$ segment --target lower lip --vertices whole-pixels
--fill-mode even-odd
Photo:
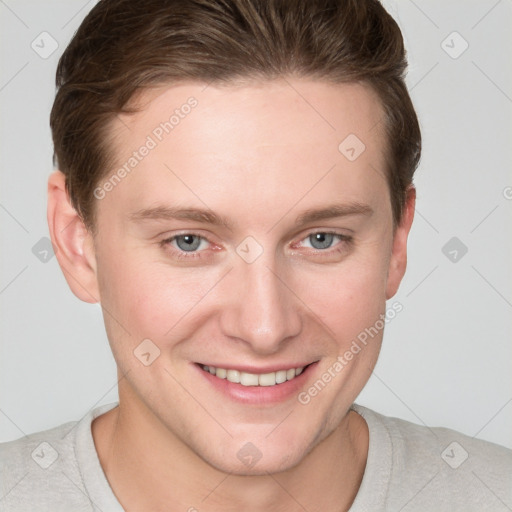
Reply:
[[[246,404],[264,405],[269,404],[274,404],[285,401],[297,395],[303,387],[317,363],[315,362],[306,367],[302,373],[298,376],[289,381],[271,386],[247,386],[237,383],[233,383],[225,379],[221,379],[205,371],[196,363],[194,365],[199,373],[217,390],[235,401]]]

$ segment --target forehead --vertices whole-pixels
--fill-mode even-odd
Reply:
[[[140,209],[179,202],[202,207],[226,204],[228,195],[232,206],[238,205],[242,211],[252,208],[262,210],[289,207],[306,197],[312,205],[315,199],[335,202],[339,192],[347,201],[360,202],[379,194],[386,187],[384,165],[383,113],[378,97],[368,86],[357,84],[335,84],[303,79],[282,79],[270,82],[217,86],[193,83],[161,87],[137,95],[136,103],[140,111],[135,114],[118,116],[111,125],[115,164],[103,182],[124,167],[122,180],[102,203],[116,206],[127,214]]]
[[[135,114],[124,114],[116,116],[111,126],[112,133],[121,146],[138,143],[132,136],[138,137],[138,131],[153,132],[157,127],[154,122],[165,123],[174,115],[172,134],[177,141],[181,135],[187,136],[183,128],[186,124],[196,126],[214,122],[218,131],[228,127],[234,123],[243,123],[245,130],[240,136],[245,135],[258,139],[271,138],[270,142],[275,144],[294,136],[299,138],[336,133],[336,139],[349,129],[357,131],[359,136],[368,138],[383,118],[381,103],[376,93],[369,85],[361,83],[343,83],[337,84],[302,78],[282,78],[270,81],[253,81],[212,85],[191,82],[174,85],[164,85],[136,93],[130,103],[140,110]],[[180,123],[190,113],[194,113],[186,123]],[[196,103],[198,107],[187,108],[187,103]]]

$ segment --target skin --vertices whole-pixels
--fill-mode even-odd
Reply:
[[[222,394],[197,372],[196,361],[222,367],[239,365],[292,367],[296,363],[318,361],[300,390],[308,390],[350,346],[359,333],[376,322],[397,290],[406,268],[406,242],[413,218],[415,191],[411,186],[401,223],[394,230],[389,192],[384,176],[384,136],[382,132],[382,108],[376,95],[366,86],[355,84],[334,85],[308,79],[293,78],[218,87],[192,83],[162,87],[137,96],[141,112],[117,117],[110,126],[117,170],[171,112],[193,95],[199,104],[118,184],[97,203],[98,236],[92,237],[68,201],[62,172],[56,170],[48,180],[48,223],[57,258],[73,294],[89,303],[101,301],[107,334],[118,367],[120,405],[93,421],[92,432],[101,465],[117,498],[126,510],[249,510],[253,511],[348,510],[362,481],[368,450],[368,430],[365,420],[349,409],[370,376],[381,348],[382,330],[305,406],[295,396],[275,404],[242,404]],[[129,213],[158,205],[209,209],[233,222],[231,229],[189,220],[149,220],[131,223]],[[325,219],[298,226],[294,222],[302,212],[331,204],[366,204],[373,212]],[[193,259],[177,259],[177,253],[188,254],[176,240],[162,247],[160,241],[188,232],[204,238]],[[367,149],[352,163],[337,148],[348,134],[356,134]],[[146,367],[133,353],[143,339],[150,339],[160,349],[160,356]],[[247,236],[254,237],[264,252],[249,264],[235,250]],[[236,453],[250,441],[263,456],[252,468],[242,464]],[[351,242],[334,236],[330,247],[318,249],[311,233],[332,231],[352,238]]]

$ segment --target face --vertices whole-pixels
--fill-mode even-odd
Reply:
[[[139,97],[143,110],[133,116],[119,116],[111,127],[117,164],[96,189],[98,229],[91,260],[108,336],[120,372],[126,375],[119,385],[120,400],[129,408],[146,414],[210,465],[227,472],[255,474],[285,470],[298,464],[317,444],[344,423],[349,408],[369,378],[379,354],[383,330],[361,343],[361,332],[382,323],[386,300],[395,293],[405,268],[406,224],[393,231],[390,197],[385,179],[381,105],[371,89],[355,84],[331,85],[321,82],[296,79],[238,86],[187,84],[154,90]]]

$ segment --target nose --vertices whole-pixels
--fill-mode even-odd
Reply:
[[[228,337],[235,338],[250,345],[252,351],[261,355],[268,355],[278,352],[286,342],[299,334],[302,328],[300,300],[287,283],[287,274],[275,265],[273,258],[266,258],[262,256],[250,264],[239,260],[224,283],[226,296],[229,297],[221,311],[221,328],[224,335]]]

